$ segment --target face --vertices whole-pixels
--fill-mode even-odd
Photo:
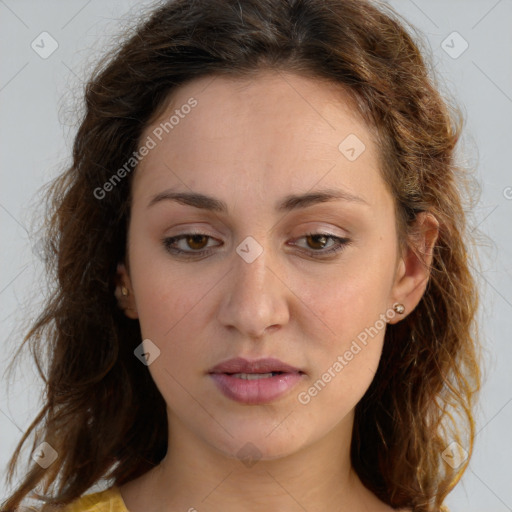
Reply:
[[[338,86],[288,73],[263,72],[247,82],[221,77],[199,79],[175,91],[166,112],[145,130],[140,143],[151,147],[133,175],[131,215],[128,236],[128,267],[120,266],[120,276],[130,290],[133,317],[138,317],[146,351],[152,354],[148,368],[168,407],[170,431],[233,457],[250,441],[263,459],[281,457],[322,441],[335,440],[352,425],[353,411],[373,379],[382,350],[387,318],[395,322],[392,306],[401,298],[397,279],[403,276],[403,262],[398,253],[393,200],[380,174],[377,149],[370,132]],[[245,366],[233,362],[218,366],[234,358],[245,358]],[[254,362],[269,358],[277,361],[260,364]]]

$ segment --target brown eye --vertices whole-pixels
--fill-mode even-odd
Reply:
[[[209,236],[198,234],[194,234],[186,237],[186,242],[188,246],[192,249],[196,250],[200,250],[202,249],[207,245]]]
[[[162,240],[163,245],[168,252],[178,256],[187,257],[202,256],[211,251],[212,247],[209,242],[214,240],[212,237],[205,234],[197,233],[187,233],[173,237],[166,238]]]
[[[319,250],[324,248],[328,241],[330,237],[322,234],[314,234],[310,235],[307,235],[306,238],[308,242],[309,247]],[[312,241],[312,244],[309,242]]]
[[[298,240],[302,240],[305,245],[299,244],[293,244],[308,252],[312,257],[320,258],[337,253],[341,252],[344,248],[352,243],[351,239],[344,237],[339,237],[332,234],[324,233],[307,233]]]

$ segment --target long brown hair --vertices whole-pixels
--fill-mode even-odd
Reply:
[[[198,77],[219,74],[245,78],[262,69],[285,70],[341,84],[349,92],[360,113],[378,136],[382,173],[395,199],[400,240],[414,247],[414,222],[419,212],[430,211],[440,224],[428,287],[417,308],[402,321],[387,328],[380,365],[371,385],[356,408],[351,451],[352,464],[363,483],[390,507],[410,507],[416,512],[436,512],[469,463],[454,469],[442,459],[443,450],[455,440],[471,455],[474,435],[473,402],[480,385],[476,327],[477,291],[470,267],[470,243],[465,210],[467,173],[455,163],[454,151],[461,132],[461,121],[456,109],[442,98],[422,53],[403,22],[389,7],[362,0],[175,0],[161,6],[100,63],[86,87],[84,115],[74,141],[72,165],[51,184],[45,251],[48,275],[55,277],[55,288],[21,346],[29,342],[45,380],[45,404],[21,440],[8,466],[11,483],[21,448],[32,432],[36,433],[32,449],[44,439],[58,452],[58,459],[46,470],[34,462],[2,510],[14,511],[36,486],[43,488],[48,504],[70,503],[103,478],[120,485],[139,476],[160,462],[167,450],[167,408],[146,367],[132,353],[142,340],[138,320],[130,320],[119,310],[114,294],[116,265],[124,260],[130,203],[131,171],[100,199],[97,192],[127,162],[139,146],[142,131],[161,110],[172,90]],[[50,356],[43,365],[44,348]]]

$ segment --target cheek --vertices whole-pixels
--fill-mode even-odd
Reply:
[[[356,284],[345,281],[344,288],[318,298],[319,316],[323,320],[315,323],[320,327],[314,336],[315,344],[310,344],[306,349],[311,361],[314,361],[312,373],[305,387],[297,398],[299,403],[314,417],[322,418],[321,423],[327,426],[333,426],[356,406],[372,382],[380,360],[386,326],[384,302],[370,280],[365,283],[358,279]],[[368,295],[371,290],[374,296]]]
[[[345,391],[357,392],[358,387],[368,387],[377,368],[381,353],[386,326],[385,315],[386,310],[383,298],[370,282],[366,288],[359,280],[355,286],[347,284],[343,290],[331,296],[331,301],[323,303],[320,315],[322,322],[317,322],[324,327],[320,332],[325,334],[316,337],[318,350],[317,359],[319,363],[316,367],[317,377],[329,371],[332,378],[335,373],[337,377],[330,379],[329,375],[325,375],[325,381],[337,381]],[[323,297],[321,301],[326,301],[328,297]]]
[[[358,257],[331,273],[324,283],[316,283],[314,287],[309,287],[310,291],[306,299],[307,303],[320,319],[326,333],[339,339],[344,340],[355,337],[363,330],[372,326],[387,309],[392,282],[392,266],[386,261],[372,262],[370,258]]]
[[[201,378],[202,372],[207,369],[199,354],[204,353],[204,348],[201,344],[201,332],[204,332],[204,313],[202,307],[207,292],[211,285],[200,280],[192,283],[164,269],[153,266],[140,277],[140,282],[136,290],[140,327],[143,339],[150,339],[160,350],[159,356],[148,368],[153,380],[163,396],[168,406],[173,410],[180,410],[184,414],[198,414],[188,393],[193,393],[196,376]]]
[[[327,405],[334,402],[341,408],[352,407],[358,402],[372,381],[380,359],[386,327],[386,314],[392,281],[393,263],[392,250],[387,258],[375,251],[368,255],[346,260],[346,264],[330,274],[329,279],[315,287],[307,287],[310,291],[304,302],[314,314],[309,316],[313,323],[310,327],[310,333],[317,342],[308,346],[307,350],[315,363],[315,373],[309,384],[318,383],[309,395],[319,404]]]
[[[185,265],[193,266],[193,263],[184,263],[178,266],[154,241],[142,240],[134,240],[133,249],[130,255],[132,282],[136,299],[136,303],[142,335],[147,338],[158,340],[163,344],[167,344],[185,324],[190,325],[201,313],[201,303],[207,299],[209,291],[213,289],[220,278],[210,273],[202,273],[200,278]]]

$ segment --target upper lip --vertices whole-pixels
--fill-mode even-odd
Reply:
[[[210,369],[208,373],[229,373],[233,374],[238,373],[268,373],[273,372],[296,373],[303,373],[302,371],[275,358],[266,358],[255,360],[248,360],[240,357],[236,357],[222,362]]]

